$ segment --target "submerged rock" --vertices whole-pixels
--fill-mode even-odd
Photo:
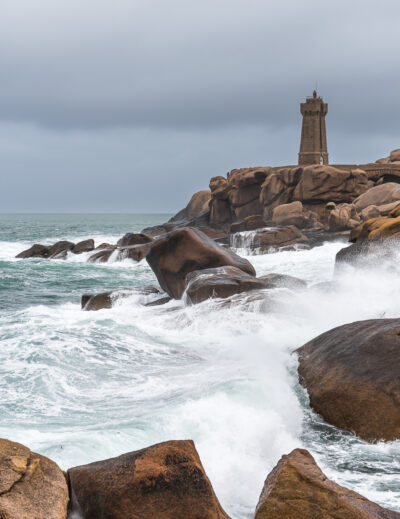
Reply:
[[[297,350],[299,358],[299,374],[300,382],[308,391],[311,407],[329,423],[351,432],[370,442],[381,440],[390,441],[400,438],[400,319],[374,319],[365,321],[360,321],[340,326],[322,334]]]
[[[188,299],[192,304],[199,303],[210,298],[226,298],[234,295],[252,290],[265,288],[265,284],[263,280],[258,279],[253,276],[246,273],[236,267],[228,266],[212,268],[190,272],[186,277],[186,288],[185,293]]]
[[[31,451],[23,445],[4,439],[0,439],[0,519],[65,519],[67,511],[68,495],[68,489],[64,474],[56,463],[45,457]]]
[[[258,277],[257,280],[262,280],[265,284],[265,288],[279,288],[281,287],[293,289],[299,289],[307,287],[307,283],[303,280],[299,278],[292,276],[283,274],[275,273],[270,273],[270,274]]]
[[[311,455],[307,450],[296,449],[288,455],[283,456],[273,470],[266,479],[255,514],[255,519],[400,519],[400,514],[383,508],[357,493],[330,481],[320,469]]]
[[[81,296],[81,309],[88,311],[96,311],[102,309],[110,309],[116,301],[130,296],[135,293],[147,296],[153,294],[161,294],[161,292],[158,288],[151,285],[146,286],[131,287],[127,289],[115,290],[101,293],[93,295],[94,294],[85,294]]]
[[[97,252],[90,256],[87,260],[87,262],[92,263],[103,263],[107,262],[110,258],[112,254],[116,249],[116,246],[105,244],[103,244],[108,246],[105,248],[99,248]]]
[[[225,266],[234,266],[251,275],[255,275],[255,271],[252,265],[246,260],[237,255],[232,251],[221,246],[197,229],[191,228],[182,228],[157,239],[152,245],[150,252],[146,259],[156,276],[161,286],[172,298],[180,299],[185,289],[185,279],[187,274],[196,270]]]
[[[70,469],[68,475],[71,491],[74,497],[73,508],[80,511],[84,519],[139,519],[229,519],[220,504],[206,475],[194,445],[192,441],[169,441],[113,458]]]

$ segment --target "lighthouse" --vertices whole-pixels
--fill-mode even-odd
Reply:
[[[324,102],[322,98],[318,96],[315,89],[312,97],[308,97],[305,102],[300,104],[300,110],[303,117],[302,124],[301,140],[298,165],[328,164],[328,157],[326,133],[325,117],[328,111],[328,104]]]

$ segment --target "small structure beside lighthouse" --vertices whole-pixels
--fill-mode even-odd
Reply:
[[[302,128],[300,149],[298,161],[299,165],[324,164],[328,164],[328,157],[326,133],[325,117],[328,111],[328,104],[323,102],[322,98],[318,96],[315,89],[312,97],[307,98],[305,103],[301,103],[300,108],[301,114],[303,115]]]

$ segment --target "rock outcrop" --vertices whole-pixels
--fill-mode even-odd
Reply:
[[[345,263],[353,263],[361,260],[369,263],[392,257],[393,249],[389,245],[394,245],[400,241],[400,205],[394,209],[385,217],[372,218],[364,222],[352,230],[349,240],[353,244],[341,250],[336,254],[336,264]]]
[[[94,250],[94,240],[92,239],[89,239],[79,242],[73,246],[72,251],[75,254],[80,254],[85,252],[89,252],[93,250]]]
[[[255,233],[252,240],[252,248],[260,250],[264,252],[274,252],[280,249],[291,247],[295,245],[306,245],[308,242],[308,238],[298,229],[292,225],[286,227],[262,230]]]
[[[299,200],[305,204],[314,204],[331,202],[340,203],[348,203],[352,201],[368,189],[368,178],[365,172],[359,169],[351,170],[342,170],[331,166],[323,165],[307,166],[302,171],[301,177],[294,191],[293,196],[294,200]]]
[[[261,215],[253,215],[245,218],[237,222],[232,223],[230,229],[230,234],[239,232],[250,231],[265,227],[267,226],[267,222],[266,222]]]
[[[183,221],[187,222],[193,219],[198,218],[210,212],[211,190],[203,190],[193,194],[189,202],[185,208],[178,212],[175,216],[171,218],[169,222],[174,222]]]
[[[252,290],[266,288],[264,281],[246,273],[236,267],[230,266],[223,266],[225,267],[211,268],[190,272],[186,277],[186,284],[185,293],[189,302],[193,304],[199,303],[210,298],[226,298],[234,295]]]
[[[350,204],[344,203],[337,205],[331,202],[329,205],[329,211],[327,217],[327,222],[329,231],[334,232],[346,230],[355,228],[360,222],[360,218],[357,212],[354,204]]]
[[[296,449],[288,455],[283,456],[266,480],[256,510],[255,519],[400,519],[400,514],[383,508],[357,493],[335,483],[329,480],[317,465],[314,459],[307,450]]]
[[[156,276],[160,285],[172,298],[180,299],[185,289],[185,279],[187,274],[196,270],[226,266],[234,266],[251,275],[255,275],[254,269],[248,261],[240,257],[230,250],[222,247],[199,230],[192,228],[181,228],[155,240],[146,259]]]
[[[34,245],[18,254],[16,258],[24,259],[29,258],[47,258],[49,254],[49,248],[51,247],[40,244],[34,244]]]
[[[0,439],[0,519],[65,519],[67,511],[68,497],[68,489],[64,474],[54,462],[47,458],[31,451],[23,445],[4,439]]]
[[[311,227],[316,223],[316,217],[313,212],[304,210],[303,204],[299,201],[295,201],[288,204],[283,204],[274,208],[272,218],[273,223],[279,226],[286,226],[293,225],[300,229]]]
[[[319,336],[297,350],[299,358],[299,375],[301,383],[308,391],[311,407],[329,423],[353,433],[370,442],[381,440],[390,441],[400,438],[400,319],[376,319],[356,322],[337,327]]]
[[[194,445],[192,441],[170,441],[110,459],[73,468],[67,472],[73,497],[73,510],[80,512],[85,519],[97,519],[101,518],[114,519],[187,519],[191,518],[212,519],[229,519],[221,506],[205,473]]]
[[[280,205],[289,203],[293,201],[293,193],[302,175],[303,169],[300,167],[289,167],[279,169],[272,172],[267,176],[261,187],[260,194],[260,200],[263,207],[263,214],[265,220],[271,220],[274,208]]]

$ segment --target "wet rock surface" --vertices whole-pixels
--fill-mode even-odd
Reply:
[[[265,284],[263,280],[250,275],[235,267],[229,266],[226,267],[212,268],[200,270],[189,273],[186,277],[186,286],[185,293],[190,303],[195,304],[210,298],[226,298],[233,295],[253,290],[265,288]]]
[[[383,508],[357,493],[330,481],[320,469],[309,452],[303,449],[296,449],[288,455],[283,456],[266,480],[256,510],[255,519],[400,519],[400,514]]]
[[[370,442],[381,440],[390,441],[400,438],[400,319],[374,319],[365,321],[358,321],[335,328],[320,335],[297,350],[299,358],[299,377],[302,384],[308,391],[311,407],[329,423],[353,433]]]
[[[180,299],[185,289],[185,281],[186,275],[193,271],[224,266],[234,266],[251,275],[255,275],[254,269],[250,263],[230,250],[222,247],[199,230],[192,228],[184,228],[172,232],[156,240],[152,245],[151,250],[146,259],[156,276],[161,286],[172,298]]]
[[[98,519],[102,517],[109,519],[220,519],[229,519],[221,506],[205,473],[196,450],[192,441],[169,441],[111,459],[73,468],[68,471],[68,477],[73,496],[72,509],[80,513],[84,519]]]
[[[23,445],[4,439],[0,439],[0,518],[5,519],[65,519],[67,510],[68,496],[68,487],[63,473],[56,463],[45,457],[31,451]]]

